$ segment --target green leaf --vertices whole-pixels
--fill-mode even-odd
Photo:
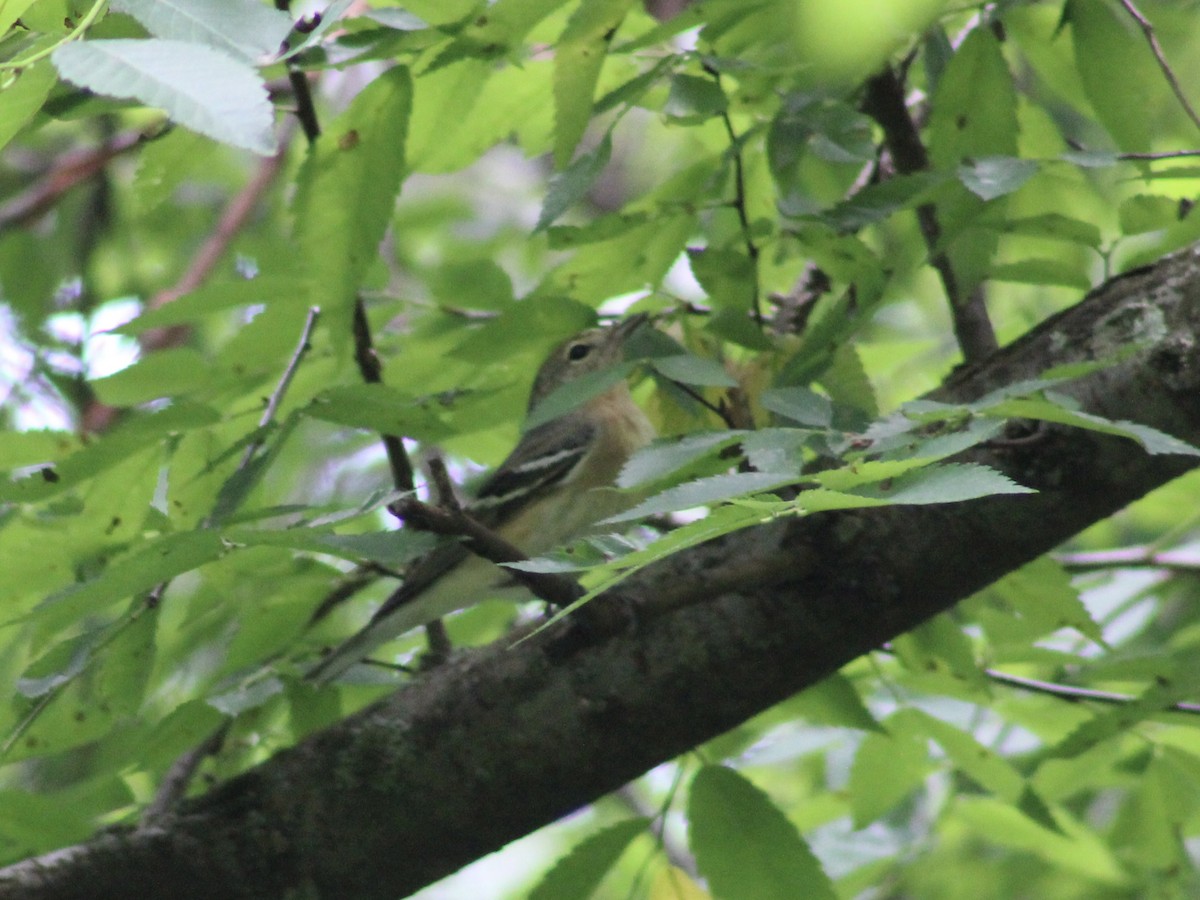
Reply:
[[[1000,238],[994,230],[975,226],[986,204],[993,219],[1001,218],[1006,201],[1002,195],[1024,175],[1020,162],[985,167],[983,172],[972,175],[971,160],[998,156],[1017,157],[1017,96],[1009,67],[996,37],[987,27],[976,26],[958,48],[938,84],[928,131],[929,155],[934,167],[941,170],[956,170],[962,178],[965,166],[972,189],[996,197],[988,201],[958,185],[948,185],[939,196],[937,210],[947,255],[953,267],[961,296],[965,296],[985,277]],[[998,168],[1001,177],[993,180],[979,176],[988,174],[989,168]],[[978,101],[983,95],[989,99],[985,105]]]
[[[938,187],[950,180],[950,174],[945,172],[920,172],[911,174],[894,176],[882,182],[870,184],[860,191],[817,214],[815,218],[842,232],[855,232],[867,226],[883,220],[902,210],[913,208],[929,199],[930,194]]]
[[[895,640],[893,646],[897,656],[909,670],[919,675],[931,675],[937,673],[947,673],[953,678],[977,688],[984,688],[987,682],[976,661],[972,642],[958,625],[947,615],[940,615],[928,620]]]
[[[29,431],[0,431],[0,465],[5,471],[37,464],[49,463],[79,449],[81,445],[79,438],[70,432],[46,430],[33,430]]]
[[[427,552],[437,544],[437,538],[433,534],[408,528],[390,531],[349,534],[337,534],[322,528],[301,528],[271,530],[243,528],[229,528],[222,533],[227,541],[248,546],[280,546],[316,553],[323,553],[358,562],[370,562],[398,571],[413,560]]]
[[[798,386],[772,389],[765,392],[759,398],[762,406],[766,409],[802,425],[825,429],[833,424],[833,407],[829,399],[807,388]]]
[[[284,692],[283,681],[273,676],[252,680],[233,689],[208,698],[208,703],[219,712],[227,716],[235,717],[245,712],[258,708]]]
[[[719,84],[712,77],[704,78],[683,74],[678,74],[671,79],[669,95],[663,110],[664,114],[683,123],[699,123],[725,111],[729,102]]]
[[[1164,666],[1175,669],[1171,674],[1159,674],[1156,682],[1152,684],[1132,701],[1111,706],[1077,727],[1049,751],[1050,758],[1075,758],[1103,742],[1127,734],[1138,724],[1179,702],[1194,699],[1200,688],[1200,670],[1190,658],[1183,664],[1171,665],[1175,660],[1164,659]]]
[[[584,898],[592,896],[604,877],[614,866],[631,842],[640,835],[648,833],[649,821],[642,818],[634,818],[611,824],[592,834],[579,843],[566,855],[559,859],[527,896],[531,900],[560,900],[564,898]]]
[[[851,769],[848,789],[854,828],[862,828],[886,814],[922,785],[932,766],[929,760],[925,741],[909,734],[886,734],[872,733],[864,738],[855,754]]]
[[[207,45],[252,63],[263,57],[278,56],[281,44],[292,29],[292,18],[285,13],[251,0],[112,0],[111,9],[134,16],[154,37]]]
[[[1136,441],[1150,454],[1175,454],[1195,456],[1200,455],[1199,449],[1177,438],[1146,425],[1126,420],[1113,420],[1069,408],[1072,402],[1066,398],[1058,398],[1051,392],[1046,392],[1043,398],[1018,398],[1008,399],[987,408],[988,414],[1016,418],[1039,419],[1129,438]]]
[[[1122,151],[1130,152],[1151,151],[1157,115],[1156,106],[1147,95],[1148,87],[1160,83],[1161,74],[1143,37],[1130,17],[1118,14],[1103,0],[1069,0],[1063,10],[1063,18],[1071,27],[1075,63],[1087,98],[1100,121]],[[1113,63],[1120,59],[1120,77],[1114,77]]]
[[[797,473],[742,472],[697,479],[668,489],[651,497],[627,511],[604,520],[605,524],[634,520],[649,516],[710,505],[771,490],[795,482],[798,478]]]
[[[835,673],[803,691],[792,702],[792,706],[804,719],[818,724],[877,732],[882,732],[882,727],[871,714],[853,683],[841,673]]]
[[[579,407],[591,399],[603,393],[629,376],[633,368],[633,363],[624,363],[598,371],[589,373],[559,386],[537,404],[530,412],[522,426],[523,431],[528,432]]]
[[[55,71],[48,61],[42,61],[19,73],[15,81],[0,92],[0,149],[4,146],[30,122],[41,108],[56,82]],[[13,4],[5,5],[5,10]]]
[[[94,578],[71,586],[45,599],[28,617],[46,632],[61,628],[86,613],[102,610],[107,604],[144,593],[159,584],[214,560],[226,553],[226,548],[215,531],[199,530],[168,535],[145,542],[126,557],[108,566]]]
[[[986,797],[961,797],[955,805],[955,815],[973,834],[975,839],[995,847],[1010,848],[1046,861],[1054,870],[1063,873],[1065,877],[1081,877],[1092,883],[1111,886],[1116,891],[1127,890],[1130,884],[1128,872],[1097,832],[1076,824],[1067,835],[1040,824],[1009,802]]]
[[[175,432],[191,430],[213,424],[221,418],[209,407],[184,401],[177,401],[168,407],[149,413],[134,413],[102,438],[87,444],[52,466],[45,467],[38,472],[13,481],[0,481],[0,501],[32,502],[49,498],[101,473],[152,447],[155,441]]]
[[[1072,628],[1098,644],[1103,644],[1102,628],[1092,617],[1071,580],[1071,576],[1061,564],[1046,555],[1006,575],[978,595],[982,601],[1007,613],[1006,617],[990,616],[985,626],[990,637],[997,643],[1032,641],[1063,628]]]
[[[212,282],[181,296],[164,306],[146,310],[126,324],[114,329],[113,333],[137,335],[151,329],[196,322],[210,315],[235,308],[267,303],[274,305],[294,304],[298,307],[307,306],[310,295],[308,280],[293,276],[264,275],[256,278]],[[162,140],[171,140],[173,134]]]
[[[871,485],[856,489],[854,493],[864,497],[881,499],[896,504],[928,504],[958,502],[993,495],[1034,493],[1033,489],[1018,484],[1000,472],[984,466],[969,464],[939,464],[902,475],[889,483]]]
[[[1092,223],[1058,213],[1046,213],[1044,214],[1007,220],[1004,227],[1007,233],[1043,238],[1067,241],[1098,249],[1103,241],[1100,228]]]
[[[575,149],[591,120],[595,87],[613,34],[625,17],[633,0],[590,0],[578,7],[569,20],[556,47],[554,67],[554,98],[555,120],[554,156],[556,168],[563,169],[568,165]]]
[[[108,377],[93,380],[91,384],[101,401],[115,407],[133,406],[163,397],[180,395],[205,390],[212,378],[212,366],[198,351],[189,347],[165,348],[147,355],[132,365]]]
[[[1026,183],[1038,170],[1038,163],[1009,156],[990,156],[966,161],[958,167],[958,178],[973,194],[986,201],[1014,192]]]
[[[697,460],[711,455],[740,439],[747,432],[737,431],[719,431],[690,434],[677,439],[663,439],[639,450],[627,461],[617,480],[618,486],[624,488],[634,487],[661,479]]]
[[[723,387],[730,388],[735,387],[739,384],[725,369],[721,364],[713,360],[688,354],[659,357],[649,360],[650,365],[662,375],[673,381],[691,385]]]
[[[688,249],[688,258],[694,275],[715,305],[742,313],[751,309],[755,294],[755,280],[757,276],[753,263],[745,253],[733,250],[717,249],[706,249],[694,250]]]
[[[63,78],[99,94],[138,101],[150,107],[162,108],[175,122],[219,141],[263,155],[275,153],[274,113],[261,78],[251,67],[205,45],[156,39],[130,40],[75,41],[56,48],[51,58]]]
[[[992,280],[1031,284],[1039,284],[1063,286],[1085,291],[1093,285],[1084,261],[1055,258],[1031,258],[1012,263],[993,264],[988,271],[988,278]]]
[[[543,207],[534,229],[535,233],[545,229],[568,209],[585,196],[609,161],[611,153],[611,133],[606,133],[593,150],[581,155],[564,170],[551,179]]]
[[[1138,194],[1123,200],[1118,208],[1119,226],[1123,234],[1130,235],[1146,233],[1161,230],[1178,222],[1181,217],[1179,201],[1170,197],[1158,195]]]
[[[832,900],[837,896],[831,882],[796,829],[763,792],[733,770],[720,766],[704,766],[692,781],[688,799],[689,844],[695,855],[698,866],[716,896],[726,900]]]
[[[439,304],[456,309],[471,309],[500,310],[513,302],[513,285],[508,273],[497,263],[488,258],[468,261],[447,263],[430,274],[429,286]]]
[[[312,146],[297,178],[296,235],[311,279],[313,295],[318,297],[330,332],[336,336],[338,351],[348,354],[353,303],[367,268],[376,260],[377,248],[391,217],[406,168],[405,143],[412,96],[412,81],[407,68],[397,65],[369,83]]]

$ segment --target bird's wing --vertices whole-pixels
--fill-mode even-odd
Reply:
[[[476,499],[469,507],[469,512],[490,528],[500,527],[524,507],[529,500],[544,493],[545,489],[569,482],[573,471],[585,457],[593,440],[595,427],[579,416],[568,416],[542,425],[528,432],[509,456],[481,486]]]

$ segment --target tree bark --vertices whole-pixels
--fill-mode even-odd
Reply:
[[[553,629],[514,648],[507,643],[471,651],[350,718],[191,801],[151,829],[101,835],[90,842],[0,871],[0,896],[8,898],[394,897],[406,895],[609,791],[822,679],[856,657],[913,627],[1196,465],[1193,455],[1149,455],[1133,440],[1051,425],[1033,439],[979,447],[962,458],[996,467],[1039,493],[950,504],[825,513],[738,532],[667,559],[627,582],[627,592],[660,604],[622,633],[603,635]],[[1088,413],[1140,422],[1200,445],[1200,249],[1200,244],[1112,281],[981,363],[955,371],[932,398],[965,402],[1058,365],[1124,357],[1064,387]]]

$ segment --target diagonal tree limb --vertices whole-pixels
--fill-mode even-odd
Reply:
[[[155,897],[401,897],[616,788],[649,768],[733,727],[927,619],[1198,464],[1195,456],[1150,456],[1132,440],[1050,425],[1044,439],[1026,445],[977,448],[963,458],[993,466],[1040,492],[953,504],[837,512],[747,529],[671,557],[629,579],[629,588],[646,597],[707,573],[717,587],[702,601],[642,620],[634,633],[609,634],[556,654],[553,629],[512,649],[508,644],[467,652],[386,699],[207,793],[185,802],[155,830],[103,834],[85,844],[0,871],[0,894],[10,898]],[[1058,364],[1111,358],[1116,350],[1136,346],[1136,352],[1067,386],[1085,412],[1136,421],[1200,442],[1200,249],[1199,245],[1114,280],[978,365],[960,368],[933,396],[943,401],[967,401]],[[758,577],[744,563],[749,557],[773,561]],[[747,573],[739,585],[721,577],[732,565]]]

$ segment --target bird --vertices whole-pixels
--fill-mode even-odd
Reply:
[[[630,507],[635,499],[614,489],[614,481],[630,456],[655,438],[653,425],[633,400],[625,377],[568,411],[528,430],[496,470],[483,483],[464,511],[528,555],[538,555],[586,533],[595,524]],[[332,650],[305,677],[318,685],[331,682],[379,646],[412,629],[487,598],[489,592],[511,580],[510,572],[472,554],[460,541],[448,541],[411,564],[403,582],[362,629]],[[612,326],[588,328],[556,346],[537,371],[529,396],[527,416],[565,385],[614,368],[622,361],[627,339],[649,319],[641,313]]]

